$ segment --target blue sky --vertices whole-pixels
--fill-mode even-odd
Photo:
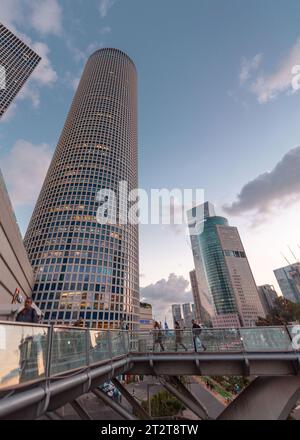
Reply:
[[[17,32],[43,56],[43,62],[0,126],[0,165],[5,176],[22,232],[26,229],[35,201],[60,133],[86,59],[95,49],[107,46],[116,47],[128,53],[137,66],[139,78],[139,163],[140,188],[203,188],[207,199],[215,203],[218,214],[224,212],[221,207],[228,205],[226,215],[231,223],[239,228],[257,283],[276,283],[271,269],[285,264],[281,251],[292,260],[287,244],[300,256],[299,239],[300,152],[296,147],[300,145],[300,95],[291,88],[291,67],[300,63],[300,4],[298,0],[225,0],[60,0],[0,0],[0,20]],[[182,302],[190,299],[188,273],[193,267],[191,250],[183,230],[159,226],[142,226],[140,237],[140,258],[141,286],[147,286],[147,296],[155,301],[165,292],[164,311],[171,300]]]

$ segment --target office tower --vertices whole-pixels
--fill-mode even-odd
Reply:
[[[192,270],[189,274],[190,275],[190,279],[194,303],[192,306],[193,308],[193,319],[195,319],[197,323],[202,323],[208,325],[209,325],[210,321],[211,321],[211,317],[201,305],[201,301],[198,280],[197,282],[197,277],[196,270]]]
[[[140,330],[143,331],[149,331],[154,328],[153,327],[153,323],[152,306],[151,304],[141,302],[140,305]]]
[[[139,327],[139,289],[138,226],[120,221],[120,211],[128,206],[127,195],[119,191],[119,182],[127,181],[129,191],[138,187],[137,138],[137,75],[135,66],[131,59],[121,50],[106,48],[97,51],[88,59],[33,214],[25,238],[25,244],[37,275],[34,291],[35,300],[44,311],[46,323],[69,324],[81,317],[86,324],[94,328],[113,328],[118,326],[121,319],[125,319],[133,330]],[[116,221],[96,222],[96,212],[100,205],[97,193],[101,189],[113,190],[119,200]]]
[[[273,285],[265,284],[267,285],[258,286],[258,290],[261,302],[264,309],[264,311],[266,315],[270,314],[274,306],[275,301],[278,297],[278,295]]]
[[[191,328],[192,326],[191,320],[195,318],[194,317],[192,313],[191,306],[190,302],[182,305],[183,314],[184,326],[187,328]]]
[[[191,239],[198,285],[207,283],[209,291],[203,301],[203,293],[200,289],[200,301],[202,306],[208,303],[207,298],[212,298],[213,302],[210,314],[214,326],[223,327],[254,326],[258,316],[265,316],[259,297],[257,288],[237,228],[229,226],[227,219],[215,215],[211,205],[207,203],[205,205],[195,208],[188,213],[188,218],[196,217],[195,222],[203,222],[203,226],[198,235],[192,235]],[[199,283],[198,273],[201,273],[201,283]],[[197,215],[203,217],[197,219]]]
[[[297,262],[293,264],[274,270],[274,273],[283,295],[286,299],[291,301],[295,303],[300,303],[300,263]]]
[[[2,24],[0,22],[0,120],[15,97],[40,61],[41,59],[38,55]]]
[[[173,323],[174,325],[177,320],[181,326],[183,323],[183,321],[181,309],[181,305],[179,304],[174,304],[173,303],[172,308]]]
[[[204,222],[207,217],[216,215],[212,203],[207,202],[194,208],[193,208],[187,212],[187,217],[190,230],[190,236],[195,268],[195,272],[190,272],[190,277],[196,310],[196,319],[203,323],[210,324],[213,316],[215,316],[214,303],[207,280],[200,244],[199,237],[203,230]]]
[[[10,305],[14,302],[22,307],[25,298],[31,296],[34,282],[34,274],[24,247],[22,238],[6,188],[2,175],[0,170],[0,262],[0,320],[4,320],[9,314]]]
[[[192,316],[194,320],[195,318],[195,304],[193,303],[192,302],[191,306]]]

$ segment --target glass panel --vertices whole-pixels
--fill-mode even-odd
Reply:
[[[150,352],[153,350],[153,337],[150,331],[143,331],[135,332],[133,331],[129,333],[130,347],[130,351],[133,352],[145,353]]]
[[[0,323],[0,388],[9,387],[45,377],[46,360],[46,356],[48,336],[48,327],[21,325],[13,325]]]
[[[153,351],[179,352],[188,352],[194,351],[194,346],[193,339],[192,330],[188,329],[175,329],[170,330],[153,330]]]
[[[110,358],[109,349],[109,336],[107,331],[90,331],[90,347],[89,351],[90,361],[91,364]]]
[[[295,351],[300,351],[300,325],[292,325],[287,327],[292,340],[292,346]]]
[[[54,327],[53,332],[51,359],[51,375],[52,375],[83,367],[87,365],[86,352],[86,330],[71,328],[70,329]]]
[[[129,347],[128,332],[123,330],[110,330],[110,334],[112,351],[112,357],[120,356],[121,355],[126,354],[128,353]]]
[[[284,327],[258,327],[254,328],[247,328],[249,329],[241,328],[240,333],[242,338],[245,351],[259,351],[266,352],[264,351],[281,352],[291,351],[293,350],[291,342],[289,335],[287,331]]]
[[[243,351],[243,347],[240,335],[238,329],[231,328],[225,329],[200,329],[194,330],[194,339],[197,352],[224,352],[222,351],[231,352],[237,352]]]

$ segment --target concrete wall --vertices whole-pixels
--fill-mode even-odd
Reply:
[[[34,281],[34,274],[28,258],[14,214],[5,186],[3,178],[0,171],[0,320],[5,318],[1,314],[1,306],[10,304],[16,289],[20,289],[20,296],[24,298],[31,295]]]

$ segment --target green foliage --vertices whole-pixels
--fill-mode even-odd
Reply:
[[[163,390],[155,394],[151,399],[151,415],[154,417],[172,416],[177,415],[181,411],[185,409],[184,405],[178,400],[168,392]],[[149,411],[148,406],[148,402],[143,400],[142,404],[143,408],[147,411]]]
[[[258,326],[284,325],[287,325],[292,322],[299,321],[300,323],[300,305],[292,302],[288,300],[283,297],[279,297],[274,301],[274,306],[270,314],[265,318],[258,318],[257,325]]]
[[[248,379],[241,376],[213,376],[211,377],[206,377],[204,378],[207,385],[211,387],[215,391],[226,399],[231,398],[236,394],[237,385],[240,393],[250,383]]]

